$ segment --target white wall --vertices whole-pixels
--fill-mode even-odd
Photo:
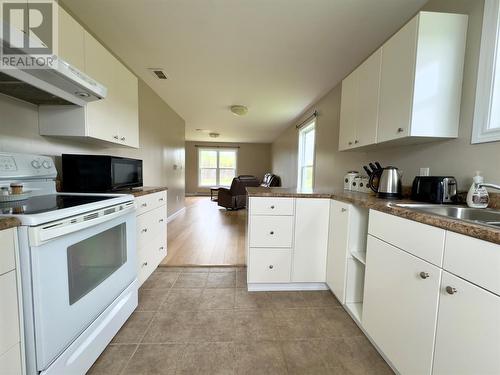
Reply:
[[[453,175],[458,178],[459,190],[467,190],[475,170],[481,170],[487,181],[500,183],[500,142],[476,145],[470,145],[474,105],[484,0],[430,0],[422,10],[464,13],[469,15],[469,25],[465,61],[459,135],[457,139],[429,143],[418,145],[394,147],[380,146],[375,151],[360,151],[338,152],[338,145],[341,84],[336,86],[305,113],[303,118],[315,109],[319,111],[317,122],[315,182],[316,188],[341,188],[343,175],[349,170],[363,171],[361,166],[371,161],[377,160],[383,165],[395,165],[404,171],[403,183],[409,186],[421,167],[430,167],[432,175]],[[281,174],[284,186],[295,186],[297,169],[297,132],[294,125],[298,119],[272,144],[272,157],[273,173]]]

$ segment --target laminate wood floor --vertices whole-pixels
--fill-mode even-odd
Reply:
[[[246,239],[246,220],[247,210],[228,211],[218,206],[216,202],[212,202],[209,197],[186,197],[186,209],[168,225],[168,254],[161,264],[163,266],[225,266],[246,265],[245,243]]]

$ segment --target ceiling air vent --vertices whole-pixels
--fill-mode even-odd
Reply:
[[[164,80],[168,79],[168,77],[164,70],[160,68],[149,68],[149,70],[157,79],[161,79]]]

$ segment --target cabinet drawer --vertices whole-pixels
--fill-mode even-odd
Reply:
[[[8,351],[0,355],[0,374],[18,375],[22,375],[22,371],[21,350],[19,342],[18,344],[9,349]]]
[[[249,221],[249,234],[250,238],[249,243],[249,247],[282,247],[287,248],[292,247],[294,216],[250,216]]]
[[[167,201],[167,191],[163,191],[159,192],[140,196],[136,198],[137,208],[137,215],[141,215],[146,212],[155,209],[164,205],[166,205]]]
[[[151,241],[159,235],[163,233],[166,238],[166,211],[165,207],[160,207],[141,215],[137,217],[137,238],[138,248],[144,247],[147,243]]]
[[[249,252],[248,279],[249,283],[282,283],[290,282],[291,274],[291,249],[250,248]]]
[[[9,229],[0,231],[0,244],[2,244],[0,251],[0,275],[12,270],[15,268],[15,239],[16,229]]]
[[[19,327],[18,304],[17,294],[16,275],[14,271],[12,271],[1,276],[0,277],[0,353],[3,353],[20,341]]]
[[[278,198],[272,197],[268,198],[262,197],[254,197],[250,199],[250,215],[294,215],[294,205],[295,201],[294,198]]]
[[[442,265],[445,235],[445,230],[428,225],[405,219],[392,215],[373,210],[370,210],[368,233],[384,241],[438,266]]]
[[[499,274],[500,266],[500,245],[451,232],[447,232],[443,268],[448,271],[488,290],[496,294],[500,295],[500,278]]]
[[[138,277],[140,285],[146,280],[157,267],[166,256],[167,254],[167,239],[166,234],[163,233],[156,236],[156,237],[149,241],[141,247],[138,248]]]

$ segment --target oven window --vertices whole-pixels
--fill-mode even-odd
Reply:
[[[68,270],[69,296],[70,305],[72,305],[95,288],[125,263],[127,259],[126,238],[126,223],[119,225],[82,241],[67,248]]]

